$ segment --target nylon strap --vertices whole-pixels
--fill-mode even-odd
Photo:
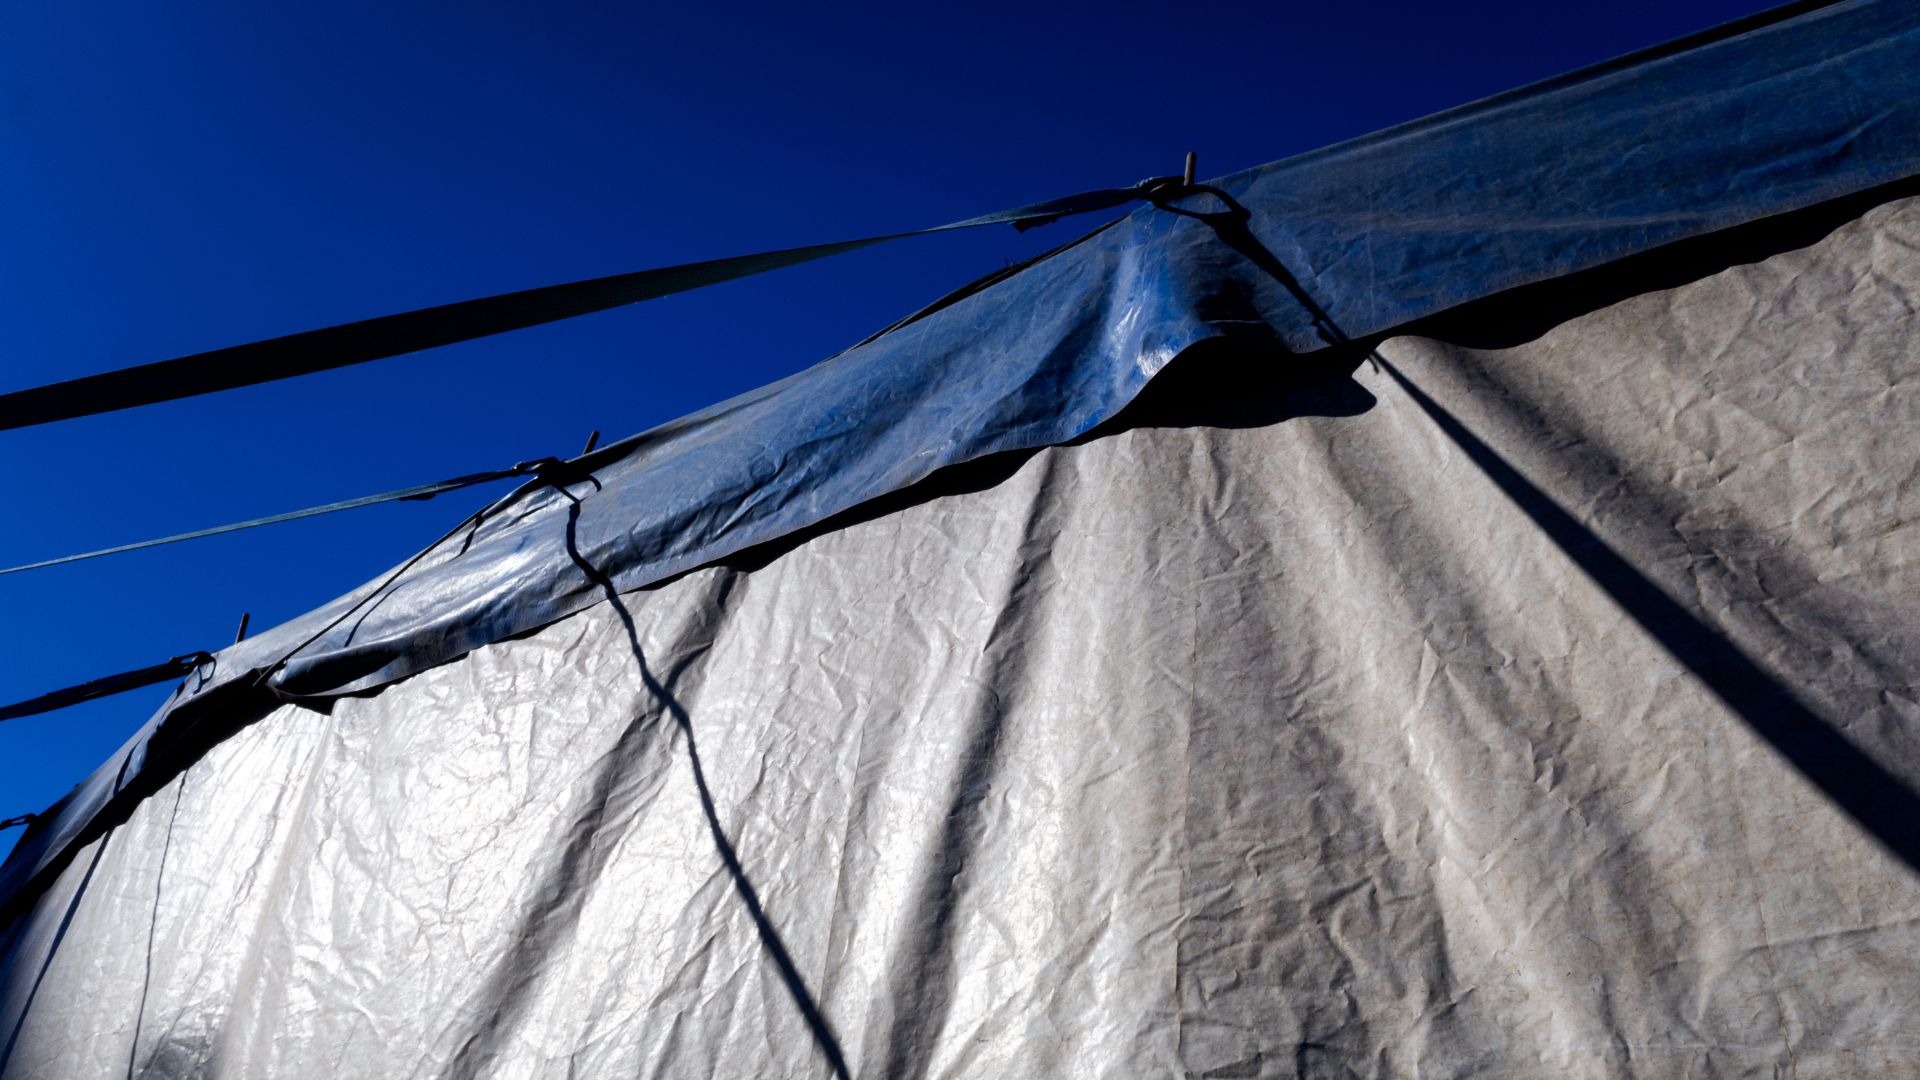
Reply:
[[[1159,195],[1179,185],[1178,177],[1148,179],[1130,188],[1098,190],[914,231],[678,265],[537,288],[384,316],[121,369],[0,395],[0,430],[20,428],[232,389],[377,360],[546,323],[734,280],[909,237],[997,224],[1029,228],[1069,215],[1100,211]]]
[[[11,705],[0,706],[0,722],[55,710],[98,698],[184,677],[201,664],[213,659],[209,654],[202,652],[175,657],[161,664],[102,678]]]

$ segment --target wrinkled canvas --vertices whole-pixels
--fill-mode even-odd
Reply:
[[[1318,355],[1345,338],[1377,336],[1540,288],[1670,259],[1678,249],[1788,222],[1808,238],[1877,204],[1920,191],[1920,7],[1906,0],[1817,0],[1785,6],[1416,121],[1236,173],[1141,208],[1037,260],[964,286],[857,345],[780,381],[600,448],[523,487],[364,587],[212,654],[145,725],[22,836],[0,868],[0,923],[38,896],[80,850],[215,745],[276,704],[364,693],[580,612],[601,599],[602,586],[572,558],[580,554],[619,591],[633,591],[787,537],[988,455],[1067,443],[1115,422],[1173,357],[1236,341]],[[1686,281],[1653,267],[1633,293]],[[492,419],[511,425],[511,403]]]
[[[1920,203],[1884,205],[1811,247],[1604,307],[1509,348],[1396,337],[1351,370],[1232,425],[1155,420],[1005,461],[967,484],[598,606],[323,711],[287,706],[221,744],[71,864],[28,916],[4,932],[6,1076],[1142,1076],[1920,1076],[1920,889],[1905,819],[1920,779],[1918,478]]]

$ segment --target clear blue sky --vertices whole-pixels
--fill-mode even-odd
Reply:
[[[1318,147],[1765,8],[1753,0],[1617,0],[1611,4],[1346,2],[1333,4],[896,6],[849,14],[814,5],[563,5],[18,3],[0,13],[0,390],[446,301],[657,265],[916,227],[1177,169],[1190,148],[1209,177]],[[1093,226],[1078,218],[1019,236],[1011,228],[914,240],[699,293],[375,365],[0,436],[10,473],[0,521],[0,564],[7,565],[578,451],[590,429],[618,438],[809,365],[955,286]],[[228,643],[243,610],[259,629],[302,613],[399,562],[503,487],[396,505],[0,579],[0,702]],[[0,816],[43,809],[106,758],[166,697],[161,687],[0,726]]]

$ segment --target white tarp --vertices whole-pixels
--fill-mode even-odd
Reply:
[[[0,937],[17,977],[0,1005],[8,1077],[801,1076],[1577,1076],[1920,1075],[1920,894],[1897,817],[1919,772],[1920,488],[1919,202],[1884,205],[1816,245],[1579,317],[1520,347],[1489,351],[1400,337],[1289,418],[1250,427],[1149,425],[1033,454],[988,487],[925,500],[806,540],[759,566],[699,570],[322,711],[288,706],[225,742],[72,863],[28,918]]]

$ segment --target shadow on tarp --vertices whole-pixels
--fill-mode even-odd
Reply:
[[[1136,428],[1206,426],[1241,428],[1264,426],[1303,416],[1348,416],[1371,409],[1375,399],[1352,377],[1359,360],[1336,356],[1288,357],[1276,347],[1220,340],[1199,343],[1176,358],[1118,415],[1068,444],[1079,445]],[[0,909],[0,929],[25,916],[77,854],[127,820],[140,804],[172,783],[213,747],[284,705],[262,686],[237,681],[180,703],[145,751],[145,761],[92,820],[32,882]],[[646,667],[632,623],[605,575],[587,565],[575,542],[569,518],[569,556],[599,584],[626,627],[644,678],[682,729],[716,849],[824,1057],[843,1076],[846,1069],[841,1048],[792,961],[720,824],[699,761],[691,720],[663,684]],[[746,571],[758,569],[813,538],[944,496],[988,489],[1006,480],[1042,448],[1001,453],[941,470],[925,480],[790,535],[728,556],[711,565]],[[502,1016],[519,1008],[508,964],[488,992]],[[629,761],[642,731],[630,726],[609,758],[614,763]],[[457,1060],[463,1065],[485,1061],[487,1042],[479,1035]],[[595,806],[619,787],[621,776],[609,774],[595,780]],[[587,855],[577,839],[562,856],[562,866],[578,871]],[[0,968],[0,979],[20,977],[9,957]],[[311,699],[302,706],[328,712],[329,699]],[[65,917],[69,924],[87,887],[83,884]],[[49,811],[34,827],[49,827],[60,815]],[[661,588],[685,574],[646,587]],[[538,937],[528,931],[519,940],[530,943]],[[53,963],[51,950],[39,970]]]
[[[1363,358],[1342,353],[1293,356],[1276,346],[1240,339],[1221,338],[1202,341],[1179,354],[1119,413],[1086,433],[1059,446],[1080,446],[1136,429],[1208,427],[1238,429],[1265,427],[1304,417],[1349,417],[1369,411],[1377,401],[1353,376]],[[757,570],[814,539],[939,499],[988,490],[1006,481],[1049,446],[999,452],[945,468],[904,489],[877,498],[782,537],[725,556],[708,565],[744,571]],[[653,590],[687,575],[683,573],[646,587]]]
[[[534,895],[547,898],[525,916],[513,950],[498,964],[488,994],[496,999],[495,1013],[451,1063],[447,1076],[471,1076],[488,1067],[493,1041],[513,1028],[512,1022],[523,1009],[528,981],[525,973],[536,969],[551,955],[555,932],[570,932],[578,917],[580,882],[595,880],[615,846],[597,842],[616,792],[623,788],[631,765],[642,758],[637,743],[650,732],[655,716],[640,714],[633,717],[615,745],[604,756],[605,765],[594,781],[587,814],[575,824],[565,853]],[[645,689],[674,721],[685,741],[691,773],[716,852],[767,953],[808,1028],[816,1048],[838,1078],[850,1076],[841,1045],[770,917],[722,824],[703,767],[690,714],[671,689],[705,650],[684,658],[663,680],[655,675],[646,658],[631,614],[608,576],[584,557],[577,544],[578,499],[570,505],[565,545],[572,561],[604,591],[609,606],[621,621]],[[737,578],[723,577],[717,587],[729,592]]]
[[[1246,226],[1247,212],[1222,192],[1210,192],[1228,207],[1220,212],[1175,211],[1210,223],[1222,241],[1274,277],[1302,304],[1335,354],[1360,355],[1383,370],[1410,398],[1562,552],[1759,736],[1888,851],[1920,872],[1920,793],[1854,743],[1733,642],[1723,630],[1679,602],[1539,488],[1374,349],[1382,338],[1416,333],[1452,341],[1515,344],[1536,337],[1564,321],[1648,291],[1675,287],[1725,269],[1812,244],[1884,201],[1920,193],[1919,179],[1901,182],[1804,211],[1660,249],[1596,271],[1506,293],[1439,318],[1361,342],[1348,338],[1278,259]]]
[[[1383,357],[1381,367],[1437,425],[1570,558],[1678,661],[1687,667],[1760,736],[1882,844],[1911,867],[1920,871],[1920,794],[1846,738],[1716,628],[1678,602],[1538,488]]]
[[[1758,263],[1784,253],[1809,247],[1876,207],[1898,199],[1920,196],[1920,175],[1798,210],[1670,244],[1565,276],[1509,290],[1463,304],[1380,336],[1425,336],[1474,349],[1507,348],[1533,341],[1565,322],[1643,294],[1680,287],[1736,266]]]
[[[1363,341],[1349,340],[1235,214],[1163,208],[1209,222],[1224,241],[1279,280],[1318,321],[1330,348],[1310,356],[1289,356],[1275,344],[1246,340],[1204,341],[1176,357],[1121,413],[1068,445],[1084,443],[1137,427],[1256,427],[1304,416],[1350,416],[1370,409],[1374,399],[1351,375],[1385,336],[1419,335],[1477,348],[1507,347],[1533,340],[1566,321],[1647,292],[1683,285],[1726,269],[1808,246],[1882,203],[1920,194],[1920,176],[1621,259],[1599,267],[1487,297]],[[1891,852],[1920,870],[1920,795],[1849,741],[1707,622],[1672,599],[1398,372],[1374,357],[1462,450],[1594,580],[1734,711]],[[262,688],[239,682],[180,705],[148,748],[142,768],[36,878],[0,909],[0,929],[26,914],[77,854],[124,822],[141,802],[170,783],[210,748],[284,704]],[[1003,453],[947,468],[917,484],[790,535],[723,558],[714,565],[752,571],[812,538],[943,496],[984,490],[1006,480],[1041,449]],[[838,1045],[780,943],[717,820],[694,754],[696,777],[720,854],[827,1058],[842,1067]],[[34,977],[37,989],[87,890],[98,851]],[[0,1072],[25,1020],[25,1008],[0,1046]],[[0,978],[25,977],[10,955]],[[49,811],[32,828],[48,828],[59,814]],[[692,745],[691,724],[676,714]],[[324,712],[325,700],[304,703]]]

